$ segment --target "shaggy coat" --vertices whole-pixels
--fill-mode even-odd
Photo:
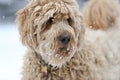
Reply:
[[[88,6],[85,6],[83,13],[85,21],[90,27],[90,28],[97,29],[108,29],[106,28],[111,27],[115,25],[116,23],[116,19],[117,21],[119,14],[120,16],[120,12],[118,11],[120,11],[118,7],[119,7],[119,5],[118,0],[90,0],[86,5]]]
[[[22,80],[120,80],[120,38],[119,29],[120,31],[119,23],[119,19],[114,19],[113,23],[116,23],[111,28],[104,31],[101,30],[95,31],[84,25],[84,23],[90,22],[92,21],[88,19],[90,17],[86,16],[87,20],[83,18],[82,17],[77,4],[75,0],[30,0],[28,5],[17,13],[17,22],[19,26],[19,30],[22,42],[26,47],[27,45],[28,50],[24,57],[24,61],[22,75]],[[107,16],[113,19],[120,16],[116,15],[114,16],[112,9],[116,10],[116,6],[109,4],[111,2],[115,0],[110,0],[110,2],[106,0],[105,1],[107,3],[106,6],[108,6],[104,9],[100,9],[100,10],[104,15],[101,17],[105,17],[103,19],[97,17],[97,21],[100,21],[100,23],[96,24],[94,28],[97,29],[102,25],[102,28],[110,27],[111,21],[109,21],[106,17],[107,11],[105,10],[109,10],[108,14],[111,14]],[[59,42],[58,37],[58,36],[62,34],[65,34],[70,35],[70,41],[68,45],[66,50],[62,50],[63,49],[63,45]],[[104,3],[105,2],[102,0],[90,0],[91,3],[89,4],[95,5],[91,1]],[[98,10],[94,10],[100,15],[99,13],[99,9],[97,9]],[[89,11],[93,11],[91,10],[93,9],[88,7]],[[95,19],[94,16],[91,16],[91,18]],[[103,20],[104,23],[102,23],[101,24],[101,20]],[[101,4],[96,5],[101,7]],[[86,12],[88,13],[88,15],[92,13]],[[90,26],[92,25],[90,24],[86,24]],[[104,26],[104,24],[108,24]],[[114,4],[118,5],[117,3]],[[62,49],[61,48],[62,45]]]

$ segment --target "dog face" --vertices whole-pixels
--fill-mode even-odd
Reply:
[[[57,66],[59,67],[63,65],[64,63],[69,61],[73,56],[77,50],[78,49],[80,49],[82,39],[83,39],[84,30],[82,26],[81,25],[81,16],[78,11],[78,7],[75,1],[76,0],[71,0],[70,2],[66,2],[61,0],[56,0],[54,1],[48,2],[48,1],[42,6],[40,6],[44,3],[42,3],[31,1],[30,5],[28,6],[24,9],[19,12],[18,13],[17,22],[18,22],[20,26],[19,28],[23,44],[27,45],[29,48],[35,50],[42,58],[45,62],[53,66]],[[71,2],[72,1],[72,4],[71,3]]]
[[[49,18],[42,27],[40,27],[41,32],[39,33],[38,34],[39,45],[37,50],[39,50],[36,52],[40,52],[40,53],[44,60],[47,59],[46,61],[50,63],[48,64],[52,64],[56,66],[57,65],[61,65],[62,63],[63,62],[70,59],[70,56],[74,56],[73,55],[77,46],[75,38],[76,37],[75,33],[76,35],[74,28],[75,27],[69,24],[72,24],[72,22],[70,22],[69,17],[67,15],[63,16],[62,14],[56,14],[58,15]],[[39,25],[38,26],[39,28]]]

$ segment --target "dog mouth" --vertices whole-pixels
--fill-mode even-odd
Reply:
[[[67,57],[72,53],[73,49],[71,48],[64,47],[60,47],[55,53],[55,57],[58,58]]]
[[[58,54],[67,55],[70,53],[71,49],[66,47],[62,47],[60,48],[59,49]]]

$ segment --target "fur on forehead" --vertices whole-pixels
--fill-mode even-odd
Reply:
[[[40,0],[36,0],[34,1],[31,3],[30,2],[29,8],[30,8],[29,10],[33,9],[32,10],[32,14],[37,16],[37,18],[36,18],[37,22],[39,22],[40,22],[41,25],[42,24],[47,21],[51,16],[52,18],[53,16],[54,20],[59,20],[61,18],[63,20],[65,19],[72,18],[73,21],[76,16],[81,16],[78,12],[79,10],[77,9],[79,9],[75,0],[68,1],[66,0],[43,0],[44,4],[43,5],[42,0],[38,1]],[[76,4],[71,4],[71,3],[75,3]],[[37,24],[39,23],[36,23],[36,20],[35,23],[36,24]]]
[[[78,10],[76,9],[79,9],[77,4],[75,0],[67,1],[69,0],[33,0],[33,2],[31,2],[28,6],[29,9],[28,10],[32,11],[30,10],[34,11],[31,13],[35,13],[39,12],[41,16],[43,16],[52,17],[54,13],[68,14],[72,16],[74,16],[77,12]]]
[[[76,5],[77,3],[76,2],[78,1],[74,0],[27,0],[32,3],[35,2],[36,4],[36,2],[40,4],[40,5],[44,5],[50,2],[55,2],[53,3],[58,2],[62,2],[67,3],[72,5]]]

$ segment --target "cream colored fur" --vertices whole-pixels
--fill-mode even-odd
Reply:
[[[85,26],[84,23],[87,23],[87,20],[84,19],[79,11],[78,4],[77,6],[76,0],[30,0],[28,5],[17,13],[17,22],[19,26],[19,30],[21,38],[23,44],[28,47],[28,50],[24,57],[24,61],[22,75],[23,73],[22,80],[120,80],[120,33],[119,35],[120,28],[119,21],[119,17],[117,14],[117,19],[115,19],[115,24],[110,27],[110,25],[108,25],[101,27],[103,28],[107,26],[107,29],[103,31],[101,30],[97,30],[97,31]],[[58,37],[59,36],[64,33],[65,33],[69,34],[71,38],[69,43],[65,51],[60,51],[59,49],[64,46],[59,42]],[[109,4],[112,0],[109,2],[106,0],[107,6],[112,5],[110,4]],[[105,10],[103,9],[100,10],[105,14],[107,14]],[[115,8],[117,7],[114,6],[110,7],[107,8],[117,9]],[[105,25],[109,23],[109,21],[105,21]],[[93,8],[88,7],[89,11]],[[102,0],[98,2],[105,3]],[[101,18],[98,18],[98,22],[100,20],[101,22]],[[100,23],[102,24],[98,24],[98,26],[104,24]],[[102,17],[106,18],[106,15]],[[109,16],[109,17],[113,14],[107,16]],[[102,4],[97,4],[100,5]],[[87,17],[89,16],[84,16]]]
[[[119,8],[119,5],[118,0],[89,0],[87,4],[86,3],[87,7],[86,5],[83,12],[85,22],[89,25],[90,28],[97,29],[107,29],[107,28],[115,25],[116,20],[120,14],[119,10],[118,6]]]

